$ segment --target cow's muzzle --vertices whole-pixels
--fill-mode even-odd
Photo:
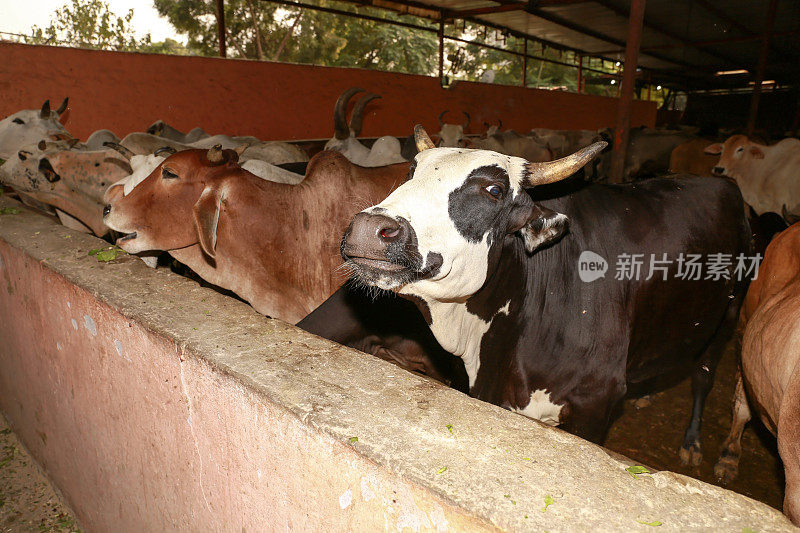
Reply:
[[[380,271],[386,273],[391,273],[418,267],[413,259],[415,257],[414,250],[409,250],[410,246],[415,248],[413,235],[413,231],[407,221],[401,218],[396,219],[380,214],[373,214],[361,212],[356,215],[342,240],[341,249],[342,257],[347,261],[359,267]]]
[[[712,168],[712,173],[716,176],[724,176],[725,172],[725,168],[720,166],[716,166]]]

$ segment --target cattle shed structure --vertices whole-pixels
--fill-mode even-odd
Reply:
[[[795,531],[780,511],[740,494],[670,471],[641,472],[632,460],[560,430],[481,401],[382,360],[261,315],[246,304],[165,269],[147,269],[138,258],[125,254],[104,263],[89,253],[108,246],[108,242],[69,229],[4,194],[0,198],[0,412],[63,495],[86,531],[469,531]],[[62,121],[72,134],[84,140],[100,125],[121,134],[142,130],[159,118],[184,132],[199,125],[210,132],[319,143],[331,137],[333,102],[347,88],[358,86],[383,96],[370,104],[362,136],[407,136],[418,122],[435,132],[441,110],[470,113],[474,124],[502,122],[506,129],[615,129],[619,148],[631,127],[656,127],[659,111],[655,102],[634,97],[656,84],[690,94],[689,112],[702,114],[722,98],[756,129],[760,97],[789,106],[796,127],[800,76],[800,3],[796,0],[528,0],[344,0],[432,21],[440,42],[438,77],[226,58],[225,0],[216,0],[220,58],[114,52],[1,42],[0,116],[71,97]],[[586,94],[580,80],[577,93],[446,79],[444,42],[460,42],[447,31],[461,21],[474,22],[524,39],[524,49],[507,51],[524,61],[558,61],[541,55],[544,46],[574,53],[578,79],[594,74],[609,76],[621,87],[617,98]],[[258,0],[350,16],[365,16],[296,0]],[[593,67],[589,57],[621,66],[615,74]]]

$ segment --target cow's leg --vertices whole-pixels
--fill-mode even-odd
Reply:
[[[796,371],[792,377],[782,399],[777,424],[777,434],[778,450],[784,465],[785,475],[785,493],[783,511],[795,525],[800,525],[800,409],[800,376]]]
[[[683,444],[679,452],[682,463],[697,466],[702,462],[701,433],[702,416],[706,399],[714,381],[716,367],[736,326],[740,299],[738,296],[730,302],[724,318],[719,326],[707,348],[697,362],[691,379],[693,402],[691,421],[685,433]]]
[[[732,420],[730,432],[724,443],[717,463],[714,468],[714,472],[717,479],[726,484],[735,479],[738,474],[738,468],[741,452],[741,439],[743,430],[746,424],[751,418],[751,412],[746,395],[740,370],[738,370],[732,413]]]

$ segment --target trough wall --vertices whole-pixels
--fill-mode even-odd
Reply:
[[[68,229],[1,196],[0,207],[15,207],[19,213],[0,215],[0,408],[18,436],[64,495],[86,531],[406,531],[650,531],[658,521],[660,531],[785,531],[792,527],[779,511],[740,495],[668,471],[636,476],[625,470],[633,463],[574,436],[472,398],[385,362],[259,315],[247,305],[162,269],[152,270],[132,255],[101,264],[88,252],[108,245],[103,241]]]
[[[365,138],[383,135],[408,136],[419,122],[431,133],[438,131],[438,113],[449,108],[448,120],[461,123],[464,110],[472,115],[471,133],[482,133],[484,120],[494,124],[501,118],[504,126],[524,133],[534,127],[561,129],[596,129],[614,126],[618,99],[614,98],[461,81],[446,89],[441,88],[438,78],[369,70],[228,59],[114,52],[9,43],[0,43],[0,118],[19,110],[38,107],[48,98],[55,109],[65,96],[71,97],[67,130],[84,140],[95,129],[110,129],[121,137],[132,131],[142,131],[159,118],[184,131],[199,125],[210,133],[253,135],[264,140],[327,139],[333,135],[332,107],[344,89],[356,86],[383,96],[369,105],[362,134]],[[631,126],[655,126],[656,103],[635,100],[632,111]]]

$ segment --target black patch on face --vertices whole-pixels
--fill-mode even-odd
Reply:
[[[412,160],[410,165],[409,170],[407,177],[407,180],[411,180],[413,178],[415,171],[417,167],[417,162],[415,158],[414,160]]]
[[[43,158],[39,161],[38,170],[41,171],[47,180],[52,183],[60,180],[60,176],[55,172],[51,164],[48,159]]]
[[[511,196],[509,189],[510,185],[508,173],[497,164],[479,167],[471,171],[461,186],[450,193],[448,200],[448,213],[460,235],[473,244],[481,241],[486,233],[494,228],[499,212],[503,211],[505,200]],[[493,184],[500,185],[503,189],[503,196],[498,199],[493,198],[482,189]]]

